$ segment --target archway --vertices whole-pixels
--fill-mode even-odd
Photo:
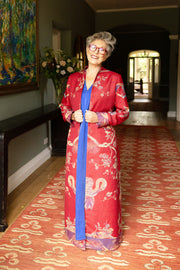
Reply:
[[[109,30],[117,39],[117,45],[115,50],[110,58],[106,62],[106,67],[117,72],[121,73],[124,83],[128,101],[132,101],[134,98],[134,90],[129,92],[129,76],[128,72],[129,62],[129,55],[133,52],[142,50],[142,53],[149,51],[154,51],[159,53],[159,57],[152,57],[149,61],[149,65],[154,66],[154,71],[152,71],[152,81],[154,80],[152,93],[151,98],[168,103],[169,95],[169,68],[170,50],[170,46],[169,33],[164,29],[156,26],[150,25],[146,25],[134,24],[132,25],[122,25],[115,28]],[[155,69],[158,67],[159,71],[158,82],[156,85],[156,78],[157,80]]]
[[[132,91],[131,95],[135,98],[140,98],[157,99],[159,98],[159,94],[160,72],[160,56],[159,52],[150,50],[146,50],[144,49],[142,50],[138,50],[130,52],[128,56],[128,63],[127,80],[128,92]]]

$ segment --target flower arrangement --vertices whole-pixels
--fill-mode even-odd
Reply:
[[[68,76],[73,73],[77,71],[78,71],[77,64],[77,58],[73,57],[69,57],[63,50],[60,50],[56,51],[47,47],[43,49],[44,54],[41,58],[41,70],[45,75],[48,79],[52,79],[53,82],[55,87],[57,103],[58,103],[58,105],[62,98],[64,90],[65,90],[65,85],[67,81]]]

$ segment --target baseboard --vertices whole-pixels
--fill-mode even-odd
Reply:
[[[167,116],[169,118],[176,118],[176,111],[168,111]]]
[[[15,173],[8,177],[8,194],[10,193],[19,185],[28,177],[37,169],[46,161],[51,157],[51,151],[50,147],[48,147],[45,149],[36,156],[31,160],[15,172]]]

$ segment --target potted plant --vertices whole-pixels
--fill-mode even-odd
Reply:
[[[48,79],[52,79],[52,80],[54,84],[56,95],[56,102],[58,106],[60,103],[64,93],[67,81],[69,75],[77,71],[78,71],[77,64],[77,58],[75,57],[71,57],[62,50],[58,50],[56,51],[50,48],[45,47],[43,50],[43,56],[41,56],[41,70]]]

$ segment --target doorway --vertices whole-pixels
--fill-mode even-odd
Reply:
[[[131,96],[131,99],[148,99],[152,100],[160,98],[159,97],[159,93],[160,73],[160,56],[159,52],[150,50],[137,50],[129,53],[128,58],[128,90]]]

